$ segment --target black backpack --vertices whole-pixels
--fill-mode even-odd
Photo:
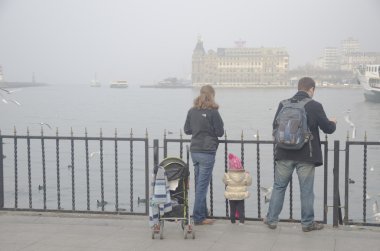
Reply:
[[[305,98],[299,101],[296,99],[288,99],[281,102],[283,106],[276,117],[275,124],[273,131],[274,140],[277,148],[292,150],[298,150],[302,148],[305,143],[309,142],[310,150],[310,157],[312,154],[311,145],[312,135],[308,126],[307,121],[307,115],[305,109],[305,105],[313,99]]]

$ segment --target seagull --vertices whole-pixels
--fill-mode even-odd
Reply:
[[[273,188],[274,187],[264,188],[266,187],[261,187],[261,189],[264,193],[264,199],[265,203],[268,203],[270,200]]]
[[[41,125],[41,127],[45,125],[46,126],[50,129],[52,129],[52,127],[47,123],[41,122],[37,124]]]
[[[18,101],[14,99],[7,99],[3,96],[4,95],[0,93],[1,99],[2,97],[2,102],[6,104],[9,104],[7,103],[12,102],[19,106],[22,104]],[[12,92],[8,91],[6,92],[9,94]]]
[[[38,185],[38,189],[39,191],[43,190],[44,186],[42,185]]]
[[[355,182],[353,179],[349,178],[348,181],[349,184],[354,184]]]
[[[95,154],[100,154],[100,151],[94,151],[96,152],[92,152],[90,153],[90,157],[91,159],[94,155],[95,157]]]
[[[376,221],[380,221],[380,214],[378,205],[377,200],[373,203],[373,211],[374,215],[373,217],[374,217]]]
[[[371,197],[367,192],[366,196],[366,200],[370,200],[371,198]]]
[[[106,205],[107,204],[109,203],[106,201],[101,201],[97,200],[97,207],[101,207]]]
[[[351,121],[350,116],[349,114],[350,110],[348,110],[346,115],[344,117],[345,121],[349,124],[352,129],[352,139],[354,139],[356,135],[356,129],[355,124]]]
[[[8,90],[3,88],[0,88],[0,90],[1,90],[9,94],[12,93]]]

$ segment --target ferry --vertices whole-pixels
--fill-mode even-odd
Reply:
[[[192,88],[192,84],[191,80],[181,79],[179,79],[175,77],[171,77],[167,78],[158,82],[157,84],[153,85],[142,85],[139,87],[146,88]]]
[[[363,86],[364,90],[364,95],[366,100],[372,102],[380,102],[380,64],[375,64],[371,65],[368,65],[359,67],[356,71],[358,82]]]
[[[119,80],[115,81],[112,81],[110,85],[111,88],[127,88],[128,86],[128,82],[124,80]]]

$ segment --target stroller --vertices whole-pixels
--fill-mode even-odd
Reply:
[[[181,158],[169,157],[163,160],[159,165],[154,168],[153,180],[151,185],[150,208],[149,206],[150,225],[152,229],[152,239],[154,239],[156,235],[159,235],[160,239],[163,239],[164,227],[164,222],[167,221],[181,222],[181,226],[183,230],[183,235],[186,240],[191,233],[192,239],[195,239],[194,225],[189,213],[189,198],[188,194],[189,184],[189,167]]]

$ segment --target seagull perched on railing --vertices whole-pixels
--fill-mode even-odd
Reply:
[[[350,111],[347,111],[345,116],[344,117],[345,121],[349,124],[352,129],[352,139],[355,139],[356,133],[356,129],[355,124],[351,121],[350,114],[349,115]]]
[[[373,205],[373,211],[374,215],[372,216],[374,217],[376,221],[380,221],[380,214],[378,205],[377,200],[376,200]]]

